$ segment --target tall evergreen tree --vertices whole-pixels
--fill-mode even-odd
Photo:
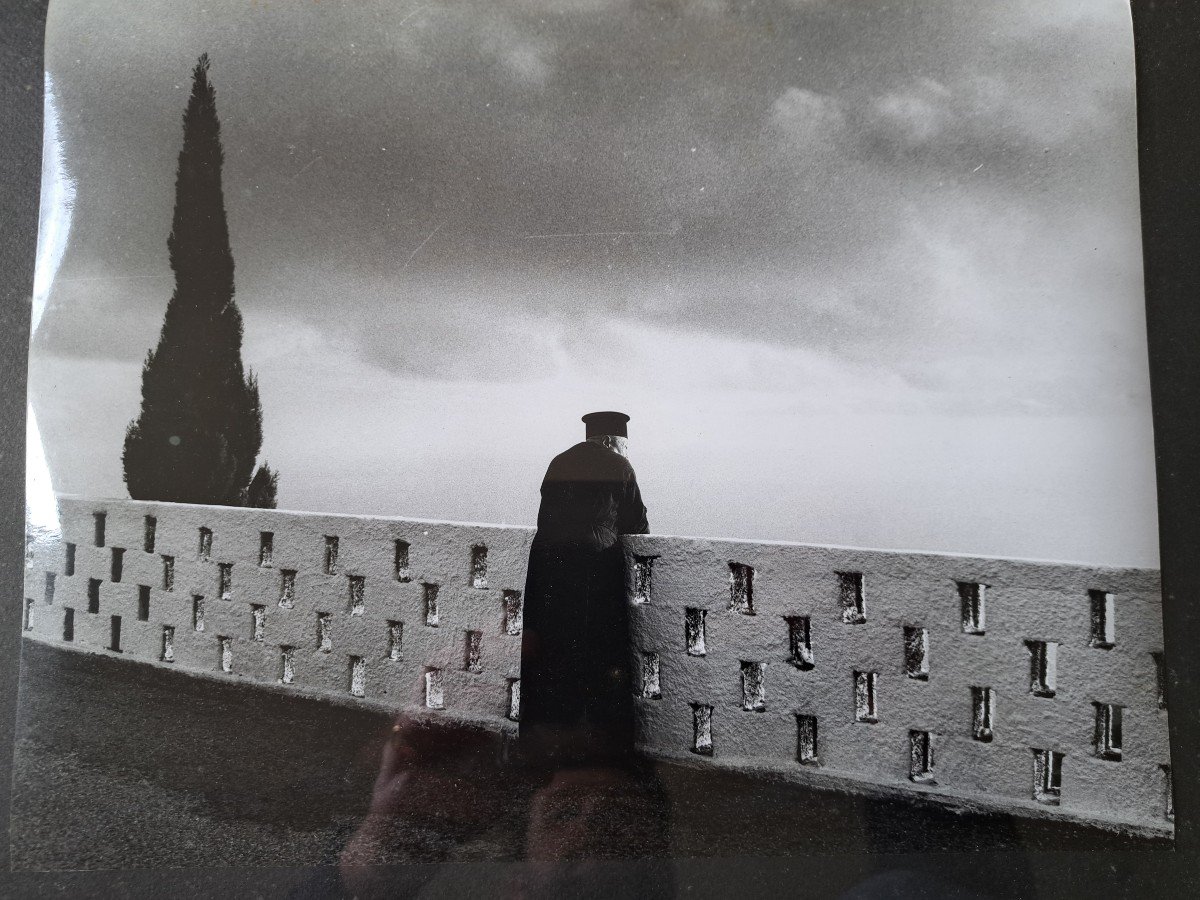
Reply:
[[[245,505],[250,507],[275,509],[277,501],[278,474],[264,463],[256,471],[248,487]]]
[[[176,286],[168,303],[158,345],[147,354],[142,377],[142,407],[127,431],[123,457],[126,484],[133,499],[242,506],[261,444],[261,408],[254,374],[245,372],[241,358],[242,318],[234,300],[234,269],[223,198],[221,172],[223,157],[214,91],[208,77],[209,61],[205,53],[194,68],[192,90],[183,118],[184,138],[178,161],[174,214],[168,249]]]

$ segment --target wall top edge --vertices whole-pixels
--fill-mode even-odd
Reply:
[[[690,535],[659,534],[629,536],[635,547],[643,543],[649,547],[660,542],[683,542],[706,544],[804,549],[905,557],[1003,562],[1035,566],[1088,569],[1118,574],[1161,576],[1159,568],[1114,565],[1075,560],[1059,560],[944,551],[866,547],[833,544]],[[66,493],[56,495],[56,500],[76,503],[117,504],[125,507],[174,508],[191,512],[210,510],[217,514],[242,513],[298,518],[316,518],[387,523],[403,523],[515,532],[533,535],[537,529],[531,526],[418,518],[401,516],[388,516],[296,510],[254,508],[137,500],[115,497],[93,497]]]
[[[1024,565],[1060,568],[1075,568],[1133,575],[1145,575],[1160,576],[1161,570],[1157,568],[1114,565],[1075,560],[1061,560],[961,552],[869,547],[820,543],[655,534],[631,536],[632,540],[650,543],[658,541],[688,541],[715,544],[809,549],[899,557],[911,557],[1012,563]]]
[[[183,510],[191,512],[207,510],[217,514],[243,513],[249,515],[257,514],[293,518],[309,518],[338,519],[386,523],[401,523],[460,527],[522,532],[532,534],[537,530],[530,526],[420,518],[403,516],[387,516],[295,510],[179,503],[163,501],[142,501],[116,497],[93,497],[71,494],[55,494],[56,500],[77,503],[91,503],[105,505],[119,505],[127,507],[164,508]]]

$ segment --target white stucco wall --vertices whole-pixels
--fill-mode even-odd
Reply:
[[[658,654],[659,697],[638,697],[641,745],[652,754],[873,793],[920,793],[949,804],[1003,809],[1019,814],[1067,818],[1140,831],[1166,832],[1167,713],[1160,705],[1154,656],[1162,647],[1160,587],[1156,571],[780,544],[649,536],[628,538],[634,654]],[[473,720],[511,731],[511,682],[520,676],[520,631],[506,614],[505,592],[522,592],[532,529],[126,501],[59,498],[60,533],[42,532],[29,548],[26,593],[26,637],[88,652],[113,653],[148,664],[383,707]],[[1053,698],[1032,696],[1027,639],[1058,642],[1057,689]],[[1049,806],[1033,799],[1034,749],[1063,752],[1061,804]],[[1122,759],[1100,759],[1094,741],[1097,702],[1123,707]],[[1114,594],[1114,646],[1092,647],[1090,590]],[[984,634],[964,634],[958,581],[986,584]],[[911,730],[932,733],[935,785],[909,779]],[[995,697],[992,741],[972,738],[972,687],[991,687]],[[844,622],[838,572],[862,574],[866,621]],[[904,626],[927,629],[927,679],[905,674]],[[877,722],[855,721],[854,672],[876,672]],[[791,663],[787,617],[808,616],[813,665],[803,669]],[[797,762],[797,714],[816,717],[818,763]],[[762,710],[744,710],[743,663],[763,663]],[[684,620],[688,608],[705,610],[705,655],[688,654]],[[694,753],[694,704],[711,707],[712,755]],[[751,568],[753,615],[732,597],[731,564]],[[637,559],[654,556],[647,597],[635,588]],[[427,671],[441,679],[442,710],[427,707]],[[437,626],[426,624],[425,585],[437,585]],[[293,606],[280,607],[283,572],[296,572]],[[401,659],[389,658],[389,623],[402,623]],[[486,547],[486,587],[477,586],[473,547]],[[337,537],[336,571],[325,573],[326,537]],[[396,578],[397,540],[408,543],[408,570]],[[282,647],[291,647],[293,680],[282,685]],[[270,565],[260,565],[261,533],[273,534]],[[352,612],[351,577],[363,579],[360,613]],[[174,585],[164,590],[163,555],[174,556]],[[162,660],[164,627],[173,629],[173,661]],[[328,650],[319,647],[317,616],[328,616]],[[194,630],[193,603],[202,597],[205,630]],[[113,582],[113,548],[124,549],[120,582]],[[153,551],[145,549],[146,516],[156,519]],[[88,612],[90,580],[98,581],[99,611]],[[120,617],[120,651],[110,649],[113,616]],[[95,513],[104,513],[103,546],[95,545]],[[139,619],[139,593],[149,589],[148,619]],[[221,599],[221,566],[229,566],[229,599]],[[73,610],[73,639],[64,640],[66,610]],[[211,530],[211,548],[202,559],[201,528]],[[468,632],[479,632],[477,653],[468,654]],[[68,543],[74,545],[74,574],[66,574]],[[256,639],[254,606],[262,606],[260,640]]]

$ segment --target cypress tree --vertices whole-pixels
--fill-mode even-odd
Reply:
[[[133,499],[243,506],[261,443],[261,410],[256,379],[244,371],[241,357],[242,318],[234,300],[234,268],[223,198],[221,172],[223,157],[214,91],[208,77],[209,61],[205,53],[194,67],[191,94],[183,117],[184,143],[178,159],[174,216],[167,249],[175,280],[157,347],[148,352],[143,368],[141,411],[127,429],[123,457],[126,485]]]
[[[247,489],[246,506],[258,508],[276,508],[276,502],[278,482],[278,473],[270,468],[266,463],[258,468]]]

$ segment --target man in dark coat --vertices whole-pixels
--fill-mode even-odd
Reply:
[[[585,414],[586,440],[553,458],[542,484],[538,528],[530,553],[525,595],[521,682],[520,743],[527,760],[562,764],[617,761],[631,756],[634,739],[633,684],[624,552],[618,538],[623,534],[646,534],[649,526],[634,471],[626,457],[628,415],[612,411]]]

